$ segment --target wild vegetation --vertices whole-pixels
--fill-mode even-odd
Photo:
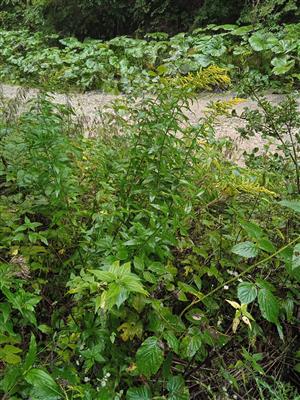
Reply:
[[[299,11],[296,0],[192,0],[188,1],[180,0],[83,0],[2,0],[0,12],[0,25],[7,29],[14,27],[27,28],[34,31],[41,30],[49,32],[54,32],[68,36],[72,35],[82,39],[88,37],[106,39],[121,35],[137,35],[147,32],[167,32],[172,35],[184,31],[188,31],[211,24],[230,24],[234,23],[245,24],[262,24],[272,26],[285,22],[296,22],[299,17]]]
[[[84,125],[69,106],[54,104],[50,95],[42,91],[37,98],[27,101],[23,88],[11,101],[0,95],[0,392],[3,399],[59,400],[207,400],[299,400],[300,352],[299,344],[300,218],[300,120],[297,93],[299,78],[299,26],[296,22],[274,27],[274,21],[283,21],[295,7],[295,1],[272,0],[252,7],[246,1],[234,21],[224,25],[212,25],[170,37],[164,32],[148,33],[144,39],[117,37],[106,41],[59,36],[51,30],[44,14],[49,1],[15,2],[8,0],[0,15],[7,24],[22,12],[23,18],[30,12],[40,16],[40,24],[20,30],[7,30],[3,21],[0,33],[0,76],[3,81],[31,84],[49,89],[95,89],[126,94],[102,110],[94,128],[95,136],[87,138]],[[239,116],[232,108],[240,99],[212,102],[203,117],[193,124],[185,113],[201,90],[224,90],[233,84],[242,96],[249,96],[259,104],[259,109],[245,109]],[[229,139],[216,140],[214,128],[223,117],[240,119],[245,123],[239,130],[241,140],[259,136],[265,140],[265,146],[244,154],[244,165],[236,165],[228,156],[235,148]],[[260,91],[266,88],[284,91],[287,95],[279,105],[271,104]],[[260,22],[273,23],[271,30],[259,25],[237,25],[236,18],[253,18],[254,13]],[[214,12],[208,0],[198,13]],[[29,31],[38,26],[44,33]]]
[[[130,91],[134,88],[139,88],[147,83],[151,86],[159,81],[161,77],[170,78],[182,75],[192,74],[209,66],[217,65],[228,70],[234,82],[239,82],[245,76],[261,80],[266,87],[272,87],[282,90],[282,86],[299,86],[300,77],[299,70],[299,48],[300,24],[288,24],[282,27],[261,28],[250,25],[241,27],[226,24],[221,26],[211,25],[205,28],[198,28],[189,34],[181,33],[169,38],[166,33],[157,33],[147,34],[143,40],[126,37],[117,37],[105,42],[91,39],[81,42],[74,38],[60,38],[56,34],[46,35],[40,32],[33,34],[28,31],[0,31],[0,78],[9,82],[43,86],[47,88],[60,90],[75,89],[98,89],[114,93]]]

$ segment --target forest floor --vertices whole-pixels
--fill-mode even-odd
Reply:
[[[106,105],[114,100],[117,96],[97,92],[97,90],[85,93],[71,93],[73,94],[52,93],[51,95],[54,102],[60,104],[67,104],[71,105],[77,117],[84,123],[86,136],[95,136],[95,131],[96,123],[99,118],[99,111]],[[240,118],[234,117],[229,118],[221,117],[215,129],[217,138],[222,138],[227,137],[233,140],[234,144],[234,149],[227,156],[237,162],[241,162],[243,151],[250,151],[256,147],[262,150],[265,143],[262,138],[257,136],[247,140],[240,138],[236,129],[243,126],[243,122]],[[226,100],[236,97],[235,92],[227,92],[223,93],[201,93],[197,99],[192,103],[188,115],[191,121],[196,123],[199,119],[203,117],[209,103],[213,101]],[[18,92],[22,90],[19,86],[3,84],[0,84],[0,92],[4,98],[11,99],[17,96]],[[257,108],[256,102],[248,98],[233,107],[239,116],[245,107],[252,109]],[[284,96],[280,94],[266,94],[266,98],[273,103],[277,104],[282,100]],[[39,91],[36,89],[25,89],[23,93],[25,99],[30,99],[36,97]]]

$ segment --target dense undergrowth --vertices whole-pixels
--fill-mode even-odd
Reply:
[[[15,100],[2,101],[0,125],[0,221],[0,327],[1,391],[4,399],[100,399],[155,400],[222,399],[300,399],[296,388],[299,381],[299,282],[300,278],[299,197],[299,118],[296,101],[289,96],[285,104],[274,107],[261,97],[261,112],[248,110],[241,116],[248,124],[242,135],[257,133],[279,140],[278,151],[246,156],[245,168],[229,162],[230,141],[215,141],[213,127],[219,115],[229,113],[230,103],[219,102],[211,106],[205,118],[193,126],[184,114],[191,95],[189,85],[166,85],[162,83],[149,95],[115,101],[112,109],[102,113],[95,138],[84,138],[83,127],[68,107],[55,105],[44,95],[24,105],[22,91]]]
[[[265,28],[261,26],[211,25],[206,28],[199,28],[190,33],[183,33],[170,37],[165,33],[153,33],[146,35],[144,39],[136,39],[124,36],[105,41],[86,39],[83,43],[74,38],[60,38],[57,34],[33,33],[25,30],[11,31],[0,30],[0,79],[14,83],[39,86],[58,90],[77,89],[81,90],[96,89],[114,93],[127,92],[146,85],[150,88],[162,78],[172,78],[196,73],[209,66],[215,65],[228,70],[234,82],[238,82],[245,77],[260,80],[267,87],[282,91],[284,87],[299,86],[299,61],[300,47],[299,42],[300,24],[287,24],[283,26],[275,26]]]
[[[57,0],[2,0],[0,10],[0,27],[5,29],[18,28],[26,28],[32,31],[54,32],[66,36],[74,36],[78,38],[92,37],[98,39],[107,39],[122,35],[141,35],[147,32],[165,31],[172,35],[182,31],[190,31],[196,28],[205,26],[210,23],[219,24],[227,23],[250,24],[262,23],[269,26],[273,26],[278,24],[295,22],[299,19],[299,8],[296,0],[258,0],[254,1],[246,0],[192,0],[188,1],[180,0]]]

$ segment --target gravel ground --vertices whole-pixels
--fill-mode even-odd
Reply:
[[[98,111],[117,97],[115,96],[92,91],[87,93],[66,94],[52,93],[53,101],[59,104],[70,104],[78,117],[82,118],[86,127],[87,132],[87,136],[92,135],[94,123],[97,118]],[[242,121],[237,118],[229,118],[221,117],[219,123],[216,128],[216,136],[219,138],[228,137],[234,140],[235,146],[235,151],[229,156],[236,161],[241,161],[243,151],[253,149],[254,147],[263,148],[264,142],[260,137],[254,137],[249,140],[245,140],[241,141],[235,129],[242,126]],[[225,93],[204,93],[199,95],[198,99],[191,104],[191,111],[187,114],[192,122],[196,122],[199,118],[203,117],[208,104],[212,101],[223,100],[227,100],[235,97],[235,93],[227,92]],[[12,85],[0,84],[0,91],[4,97],[10,99],[15,97],[20,89],[20,87]],[[245,99],[242,103],[237,104],[234,108],[239,115],[245,107],[252,109],[257,108],[255,102],[249,99]],[[267,94],[266,97],[273,103],[278,103],[283,99],[283,95],[273,94]],[[38,89],[28,89],[26,92],[26,99],[34,98],[38,93]]]

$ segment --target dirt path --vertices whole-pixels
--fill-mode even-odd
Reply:
[[[87,128],[87,134],[89,135],[98,112],[105,104],[109,104],[116,96],[91,91],[87,93],[79,94],[65,94],[53,93],[53,101],[60,104],[70,104],[76,112],[76,115],[82,118]],[[235,141],[236,150],[232,156],[237,162],[240,158],[244,150],[250,150],[256,147],[263,148],[264,141],[259,137],[255,137],[250,140],[245,140],[241,141],[236,131],[237,127],[242,126],[242,121],[237,118],[226,119],[222,118],[219,124],[216,128],[216,134],[218,138],[229,137]],[[204,93],[199,95],[198,99],[191,104],[191,110],[188,114],[191,121],[195,122],[203,116],[209,102],[220,100],[227,100],[235,97],[235,93],[227,92],[222,94],[210,93]],[[4,84],[0,84],[0,90],[5,98],[14,98],[21,87]],[[247,98],[245,101],[239,104],[234,107],[239,115],[245,106],[253,109],[257,108],[255,102]],[[265,96],[272,102],[276,104],[281,101],[284,95],[269,94]],[[29,99],[35,97],[39,91],[35,89],[29,89],[26,93],[26,98]]]

